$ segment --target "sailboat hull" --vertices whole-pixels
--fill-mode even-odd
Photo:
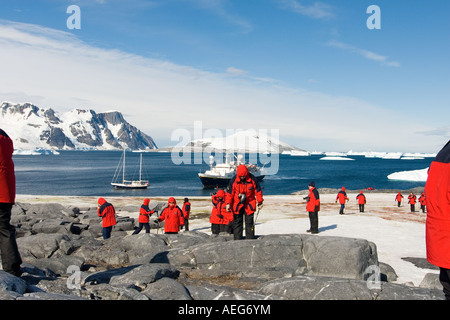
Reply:
[[[148,183],[142,184],[134,183],[130,184],[122,183],[111,183],[112,187],[113,185],[115,189],[147,189],[148,187]]]

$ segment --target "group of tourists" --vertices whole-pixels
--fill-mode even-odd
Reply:
[[[233,234],[235,240],[243,239],[244,225],[245,223],[245,239],[255,239],[254,225],[255,221],[254,216],[261,209],[263,202],[262,190],[259,183],[253,175],[249,173],[248,169],[244,164],[237,167],[237,174],[230,182],[226,190],[219,190],[215,193],[211,195],[213,206],[210,219],[212,234],[218,234],[222,232]],[[184,227],[186,231],[189,231],[189,216],[191,209],[191,205],[188,198],[184,198],[184,202],[182,208],[177,205],[174,197],[170,197],[168,202],[154,222],[158,224],[164,220],[164,232],[167,234],[176,234]],[[102,217],[103,238],[106,239],[110,238],[112,228],[116,223],[114,206],[106,201],[104,198],[98,198],[98,216]],[[149,205],[150,199],[146,198],[140,208],[138,221],[140,226],[132,233],[137,234],[145,227],[146,233],[150,233],[150,219],[151,215],[158,212],[149,209]]]
[[[159,223],[165,220],[164,229],[166,234],[177,234],[183,226],[187,232],[189,229],[189,217],[191,206],[188,198],[184,198],[184,202],[182,208],[177,205],[175,198],[170,197],[167,206],[163,208],[161,214],[153,221],[159,225]],[[103,239],[110,239],[112,227],[117,224],[115,217],[115,210],[114,206],[103,198],[98,198],[98,206],[97,213],[102,219],[102,231]],[[150,218],[154,213],[158,213],[158,211],[149,209],[150,199],[146,198],[140,208],[138,220],[139,225],[132,234],[138,234],[145,227],[146,233],[150,233]]]
[[[415,213],[415,209],[416,201],[418,201],[420,205],[420,207],[423,213],[427,212],[426,211],[426,201],[425,194],[423,191],[418,199],[417,200],[417,196],[412,192],[411,192],[408,197],[408,204],[410,204],[410,211]],[[395,198],[395,200],[397,203],[398,207],[401,207],[402,202],[404,197],[401,192],[398,192],[398,193]]]

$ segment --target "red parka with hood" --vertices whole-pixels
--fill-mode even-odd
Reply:
[[[165,232],[176,233],[180,231],[180,226],[184,225],[184,220],[182,210],[176,205],[176,201],[172,196],[168,201],[168,206],[162,211],[158,221],[164,221],[165,219],[165,224],[164,228]],[[173,205],[169,204],[172,202],[174,203]]]
[[[360,191],[360,195],[359,193],[356,197],[357,201],[358,199],[358,204],[365,204],[366,202],[366,198],[364,194],[363,195],[363,191]]]
[[[115,210],[113,205],[109,203],[103,198],[99,198],[98,201],[99,206],[97,211],[98,215],[98,216],[102,217],[102,226],[103,228],[113,226],[116,224],[115,214]]]
[[[318,192],[314,185],[309,190],[308,198],[307,202],[306,207],[307,212],[315,212],[317,208],[317,212],[321,211],[320,210],[320,197]]]
[[[142,206],[141,204],[138,221],[140,223],[149,223],[149,216],[151,216],[155,211],[150,210],[148,206],[150,201],[150,199],[146,198],[146,200],[145,198]]]
[[[257,205],[262,203],[263,199],[262,190],[259,183],[253,175],[249,173],[248,168],[244,165],[239,165],[237,169],[237,174],[231,179],[227,188],[226,197],[226,203],[230,205],[232,211],[236,214],[244,207],[247,215],[251,215],[256,211]],[[239,180],[241,176],[245,176],[244,181]],[[245,195],[245,200],[241,195]]]
[[[409,204],[415,204],[416,202],[416,196],[413,194],[411,194],[408,196]]]
[[[212,199],[213,207],[211,214],[210,221],[210,223],[215,224],[222,224],[227,225],[231,222],[233,221],[233,213],[226,210],[225,193],[223,190],[219,190],[215,195],[212,195]]]
[[[183,204],[182,210],[184,219],[189,219],[190,212],[191,208],[191,205],[189,201],[185,201]]]
[[[15,202],[16,188],[16,183],[14,169],[14,164],[12,159],[12,155],[14,150],[12,141],[8,135],[0,128],[0,202],[13,204]]]
[[[431,264],[438,266],[442,268],[450,269],[450,140],[446,145],[437,155],[429,167],[428,176],[425,187],[425,194],[427,207],[426,230],[426,237],[427,259]]]
[[[345,187],[342,187],[341,191],[338,194],[336,198],[336,202],[338,199],[340,204],[345,204],[346,199],[347,201],[349,200],[345,191]]]

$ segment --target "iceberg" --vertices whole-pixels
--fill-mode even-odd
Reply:
[[[424,169],[406,171],[402,171],[393,173],[388,175],[387,178],[390,180],[396,180],[413,181],[417,181],[426,182],[428,175],[428,167]]]
[[[355,159],[345,157],[335,156],[326,156],[319,159],[320,160],[353,160]]]

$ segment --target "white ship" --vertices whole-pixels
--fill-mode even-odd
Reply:
[[[222,188],[227,186],[229,182],[236,174],[237,168],[240,164],[244,164],[243,157],[243,155],[238,155],[235,161],[230,159],[229,154],[226,157],[225,163],[218,163],[214,165],[215,161],[213,156],[210,156],[210,169],[204,172],[198,174],[200,179],[202,183],[205,188]],[[253,175],[258,181],[262,181],[265,176],[264,169],[252,164],[245,164],[247,166],[249,173]]]

